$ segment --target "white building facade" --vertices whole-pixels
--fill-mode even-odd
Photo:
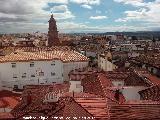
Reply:
[[[98,67],[105,71],[112,71],[118,67],[112,63],[112,59],[110,55],[109,57],[108,54],[106,55],[98,55]]]
[[[12,88],[21,89],[26,85],[40,85],[45,84],[62,83],[69,80],[68,73],[72,70],[87,67],[88,65],[88,58],[78,53],[74,52],[75,53],[72,52],[72,55],[78,56],[76,57],[68,57],[66,53],[60,54],[60,56],[65,55],[64,60],[58,57],[53,51],[49,52],[47,52],[49,51],[41,53],[43,52],[36,53],[31,52],[31,53],[26,52],[18,53],[13,53],[4,57],[5,58],[0,59],[0,80],[1,82],[0,89],[2,85],[3,88],[9,88],[14,89]],[[27,56],[32,58],[28,60]],[[31,56],[34,54],[35,58]]]
[[[62,83],[63,81],[63,75],[62,77],[63,71],[63,64],[60,60],[56,60],[54,61],[37,61],[19,62],[13,62],[1,63],[0,66],[1,77],[0,78],[2,82],[2,85],[5,87],[13,88],[14,87],[22,89],[24,85],[28,85],[30,84],[34,85],[45,84],[50,84],[54,82],[58,83]]]

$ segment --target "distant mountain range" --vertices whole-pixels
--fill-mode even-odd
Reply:
[[[160,39],[160,31],[140,31],[136,32],[112,32],[98,33],[87,32],[85,33],[70,33],[68,34],[81,35],[122,35],[120,34],[132,37],[133,36],[137,36],[135,37],[140,38],[145,39],[143,38],[148,39],[152,39],[153,37],[156,38]]]
[[[121,34],[129,36],[135,36],[139,37],[143,36],[154,37],[152,36],[157,37],[159,38],[160,36],[160,31],[140,31],[138,32],[107,32],[103,34],[108,35],[117,35]]]

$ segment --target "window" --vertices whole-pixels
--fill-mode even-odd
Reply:
[[[34,62],[31,62],[30,65],[30,67],[34,67]]]
[[[44,72],[39,72],[39,76],[44,76]]]
[[[22,76],[22,78],[26,78],[26,73],[23,73]]]
[[[13,74],[13,78],[18,78],[17,75],[18,74]]]
[[[10,63],[12,64],[12,68],[16,68],[16,63]]]
[[[35,77],[34,73],[33,75],[32,73],[31,77]]]
[[[51,66],[55,66],[55,61],[52,61]]]
[[[18,85],[14,85],[14,86],[13,90],[17,90],[18,89]]]
[[[53,72],[51,72],[51,76],[55,76],[55,73]]]

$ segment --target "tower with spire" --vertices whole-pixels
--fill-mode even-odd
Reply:
[[[55,46],[60,45],[60,41],[59,41],[57,27],[56,22],[53,16],[53,15],[52,13],[50,20],[47,22],[49,22],[49,26],[48,37],[48,46]]]

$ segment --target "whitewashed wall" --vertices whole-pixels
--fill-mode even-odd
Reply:
[[[69,79],[68,75],[70,71],[75,69],[87,67],[88,66],[88,62],[72,62],[64,63],[59,60],[55,60],[55,65],[52,66],[53,61],[40,61],[22,62],[14,62],[0,63],[0,79],[2,82],[3,86],[4,86],[7,88],[12,88],[15,86],[13,85],[18,85],[19,88],[22,89],[24,85],[28,85],[30,84],[34,85],[43,84],[50,84],[55,82],[57,83],[61,83],[65,80],[66,81],[70,80]],[[38,75],[38,71],[40,71],[44,72],[44,76],[40,76]],[[16,68],[12,68],[12,64],[10,63],[16,63]],[[34,62],[34,67],[30,67],[30,63],[33,62]],[[26,73],[26,78],[22,78],[23,73]],[[51,72],[53,72],[56,74],[53,76],[51,76]],[[17,77],[18,78],[13,78],[14,73]],[[34,76],[36,77],[31,77],[32,74],[36,75]],[[0,87],[1,89],[1,85],[0,83]]]
[[[117,87],[120,86],[124,86],[124,81],[112,81],[112,84]]]
[[[7,113],[11,111],[13,109],[9,108],[0,108],[0,113],[7,112]]]
[[[68,75],[70,71],[80,68],[84,68],[88,66],[88,62],[87,61],[85,62],[71,62],[63,63],[63,73],[64,81],[69,81],[69,76]]]
[[[112,63],[108,61],[106,61],[106,68],[105,66],[107,72],[108,71],[114,71],[112,70],[116,69],[116,65],[115,65]]]
[[[98,57],[98,67],[104,70],[105,71],[112,71],[117,68],[116,67],[116,66],[112,63],[106,59],[102,57]]]
[[[86,51],[86,56],[88,57],[93,56],[91,57],[96,57],[96,52]]]
[[[72,91],[77,92],[80,93],[78,92],[83,92],[83,86],[81,86],[81,81],[70,81],[70,85],[69,92],[74,92]]]
[[[63,69],[63,64],[60,60],[56,60],[55,63],[55,65],[51,66],[52,61],[31,61],[34,62],[34,67],[30,67],[30,62],[15,62],[16,64],[16,68],[12,68],[12,66],[11,62],[4,63],[0,63],[0,75],[1,73],[0,80],[1,80],[3,85],[7,87],[12,88],[15,86],[13,85],[18,85],[19,88],[23,88],[24,85],[33,84],[38,84],[38,80],[39,82],[39,84],[49,84],[55,82],[62,83],[63,81],[63,75],[62,77]],[[38,75],[38,71],[40,71],[44,72],[44,76],[40,76]],[[23,73],[26,73],[26,78],[22,78]],[[51,72],[55,72],[55,75],[53,76],[51,76]],[[17,76],[17,78],[13,78],[13,74],[16,74]],[[36,77],[31,77],[32,74],[36,75],[34,76]],[[13,61],[12,63],[14,63]]]
[[[122,91],[123,94],[126,100],[140,100],[140,94],[138,92],[142,90],[146,89],[146,87],[140,86],[136,86],[132,87],[124,87]]]

